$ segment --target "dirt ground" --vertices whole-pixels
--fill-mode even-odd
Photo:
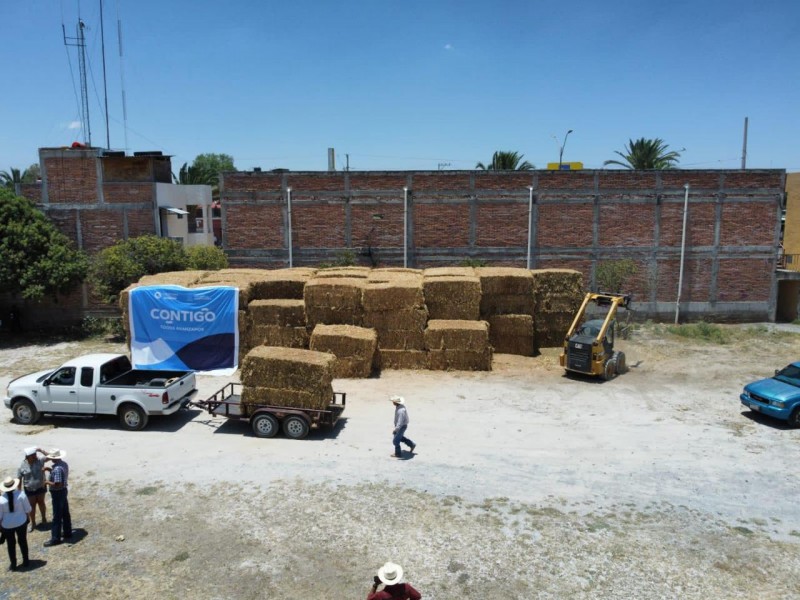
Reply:
[[[114,419],[42,419],[36,426],[16,426],[8,410],[0,420],[0,476],[16,472],[25,446],[58,447],[69,452],[71,509],[77,542],[43,549],[48,533],[42,529],[30,534],[32,570],[12,573],[0,568],[0,598],[276,598],[365,598],[376,569],[388,559],[404,565],[407,579],[428,599],[629,598],[800,598],[800,468],[800,432],[741,409],[738,397],[742,385],[800,357],[800,333],[767,326],[725,326],[734,339],[726,345],[675,337],[659,326],[645,325],[622,342],[631,371],[609,383],[565,376],[552,349],[533,359],[497,354],[492,373],[388,371],[370,380],[336,380],[334,389],[347,392],[346,418],[332,431],[314,432],[307,440],[255,439],[246,424],[215,419],[195,408],[151,422],[144,432],[121,432]],[[88,351],[124,351],[123,345],[92,341],[0,346],[0,383],[4,391],[9,379]],[[411,422],[408,432],[419,448],[403,460],[391,459],[392,393],[406,396]],[[200,376],[200,396],[209,395],[228,380]]]

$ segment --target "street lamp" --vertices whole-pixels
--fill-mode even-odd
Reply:
[[[566,143],[568,135],[573,132],[572,128],[565,133],[563,142],[560,147],[559,158],[559,170],[561,170],[563,153]]]

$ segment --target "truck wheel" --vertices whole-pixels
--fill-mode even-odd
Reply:
[[[286,436],[292,439],[301,439],[306,437],[309,432],[309,427],[306,421],[302,417],[296,416],[289,416],[283,420],[283,429]]]
[[[137,431],[143,429],[146,425],[148,421],[148,415],[138,406],[134,404],[124,404],[119,412],[119,418],[121,427],[126,430],[133,431]]]
[[[33,404],[33,403],[28,400],[23,399],[14,403],[12,410],[15,421],[19,424],[26,425],[31,425],[36,423],[40,419],[40,414]]]
[[[603,376],[604,380],[608,381],[614,378],[617,372],[616,361],[610,358],[605,364]]]
[[[624,352],[620,351],[617,356],[616,361],[616,374],[622,374],[627,372],[627,367],[626,358]]]
[[[794,410],[789,419],[788,422],[790,426],[796,428],[800,428],[800,406]]]
[[[270,438],[275,437],[279,430],[279,424],[276,418],[270,414],[260,413],[251,419],[251,424],[254,435],[261,438]]]

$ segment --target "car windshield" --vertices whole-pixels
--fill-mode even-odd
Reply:
[[[796,366],[792,364],[779,371],[775,376],[776,379],[795,386],[800,387],[800,367]]]

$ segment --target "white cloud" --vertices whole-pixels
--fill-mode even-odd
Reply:
[[[67,124],[66,128],[70,130],[80,129],[81,125],[80,121],[72,121]]]
[[[452,44],[448,43],[444,45],[444,49],[448,50],[452,50],[453,48]]]

